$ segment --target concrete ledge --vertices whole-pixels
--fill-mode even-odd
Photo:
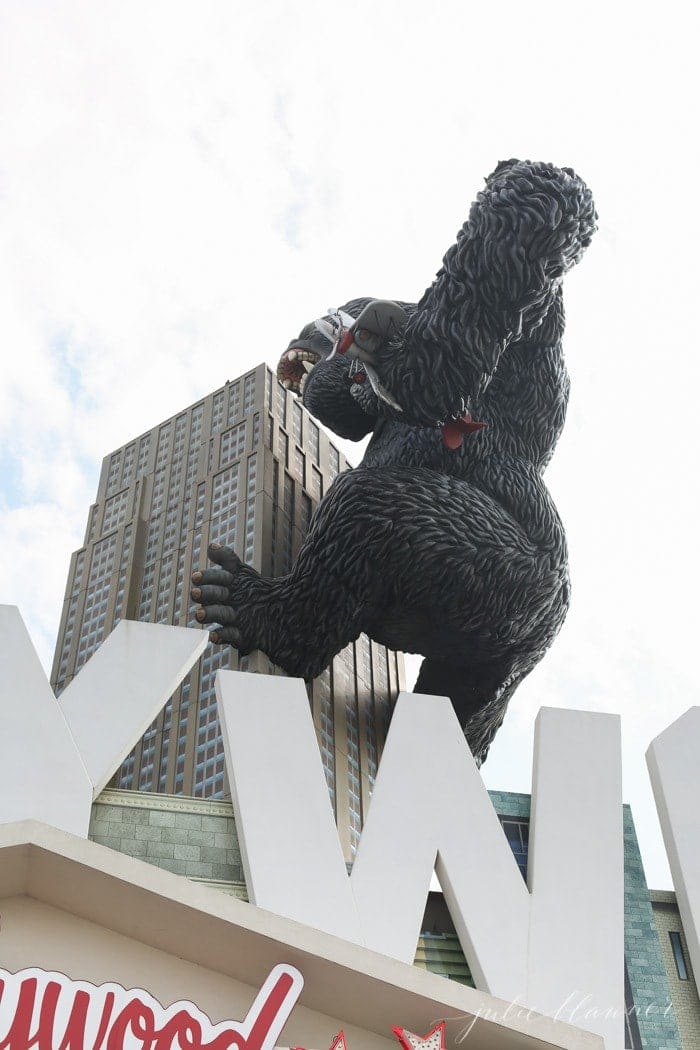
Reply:
[[[93,806],[105,805],[172,812],[178,812],[234,818],[232,802],[206,799],[199,799],[182,795],[171,795],[163,793],[131,791],[123,789],[104,789],[94,801]]]
[[[677,901],[675,893],[676,892],[663,890],[649,890],[649,897],[652,903],[652,904],[657,903],[667,904],[675,906],[677,909]]]
[[[32,820],[0,827],[0,898],[28,897],[181,959],[250,985],[261,985],[274,965],[283,960],[299,968],[307,981],[299,1005],[385,1038],[390,1025],[398,1021],[415,1032],[428,1031],[437,1018],[458,1019],[461,1028],[475,1020],[468,1040],[475,1050],[603,1050],[601,1038],[535,1013],[520,1013],[501,1000],[390,959],[311,928],[277,916],[227,895]]]

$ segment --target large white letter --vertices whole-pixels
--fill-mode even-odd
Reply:
[[[0,823],[30,819],[39,820],[82,837],[87,837],[92,802],[201,654],[208,641],[207,632],[123,620],[77,676],[58,702],[49,684],[17,607],[0,606],[0,665],[2,672],[0,703]]]
[[[700,707],[692,707],[653,741],[647,752],[647,763],[683,926],[685,933],[694,973],[700,976]]]
[[[552,1015],[585,1002],[586,1019],[572,1019],[607,1038],[610,1048],[622,1045],[624,1020],[623,951],[624,921],[622,820],[619,721],[615,716],[544,709],[538,720],[533,792],[531,894],[522,878],[448,699],[402,694],[395,709],[353,870],[348,890],[307,699],[301,683],[275,677],[258,678],[224,671],[217,674],[217,690],[246,875],[256,904],[412,964],[432,871],[436,869],[463,948],[479,989]]]
[[[305,687],[301,680],[243,672],[218,671],[215,684],[228,773],[249,900],[257,906],[362,945],[363,942],[331,806]]]
[[[402,694],[395,709],[353,869],[351,880],[368,947],[408,963],[413,963],[432,873],[436,870],[455,926],[479,988],[510,1001],[525,995],[529,906],[529,895],[449,700],[439,697]]]
[[[620,718],[615,715],[543,707],[536,721],[528,873],[531,894],[527,1004],[549,1016],[557,1014],[568,1000],[569,1008],[562,1011],[559,1018],[603,1035],[611,1048],[624,1045],[624,860]],[[584,1019],[587,1012],[600,1011],[600,1016],[590,1022]]]

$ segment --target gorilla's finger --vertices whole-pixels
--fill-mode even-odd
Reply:
[[[219,586],[204,586],[193,588],[190,593],[194,601],[203,605],[222,604],[227,604],[231,598],[231,592],[229,587]]]
[[[235,582],[235,577],[230,573],[222,569],[217,568],[215,569],[208,569],[198,572],[192,573],[192,581],[196,586],[207,585],[214,585],[229,588],[233,586]]]
[[[218,544],[210,544],[208,550],[209,559],[225,569],[234,574],[241,568],[241,561],[235,553],[232,548],[219,546]]]
[[[236,627],[223,627],[215,631],[210,634],[210,640],[215,644],[228,644],[240,649],[242,638],[241,632]]]
[[[213,605],[206,608],[199,608],[196,613],[196,618],[199,623],[218,623],[224,625],[233,625],[235,622],[235,613],[229,606],[223,605]]]

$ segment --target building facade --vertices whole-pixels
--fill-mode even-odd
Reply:
[[[678,907],[675,893],[671,891],[651,891],[652,910],[662,957],[666,971],[672,1004],[684,1047],[700,1047],[700,1000],[698,988]]]
[[[316,506],[337,474],[349,464],[297,399],[283,388],[262,364],[111,453],[103,461],[96,501],[90,509],[84,543],[72,556],[52,673],[52,685],[59,695],[121,618],[197,627],[189,594],[191,572],[206,567],[206,548],[211,541],[232,546],[244,561],[269,577],[286,574],[294,562]],[[362,636],[335,657],[332,666],[308,686],[325,773],[347,860],[354,855],[396,695],[404,685],[402,657]],[[214,688],[216,670],[225,668],[275,673],[270,661],[259,652],[240,659],[233,649],[211,647],[128,757],[114,781],[116,788],[225,800],[229,794]]]

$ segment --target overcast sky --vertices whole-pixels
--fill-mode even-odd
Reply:
[[[552,652],[517,692],[483,773],[489,788],[529,791],[534,717],[542,704],[616,712],[622,716],[625,798],[632,804],[651,886],[670,885],[643,757],[650,739],[697,700],[698,336],[697,296],[700,229],[694,33],[688,5],[627,4],[348,2],[184,3],[2,2],[0,6],[0,558],[0,600],[20,605],[45,665],[50,667],[71,551],[80,546],[103,455],[264,359],[271,365],[302,324],[354,295],[416,299],[429,284],[484,178],[500,159],[516,156],[574,166],[595,192],[601,226],[588,254],[565,283],[572,396],[567,426],[546,478],[568,529],[574,604]]]

